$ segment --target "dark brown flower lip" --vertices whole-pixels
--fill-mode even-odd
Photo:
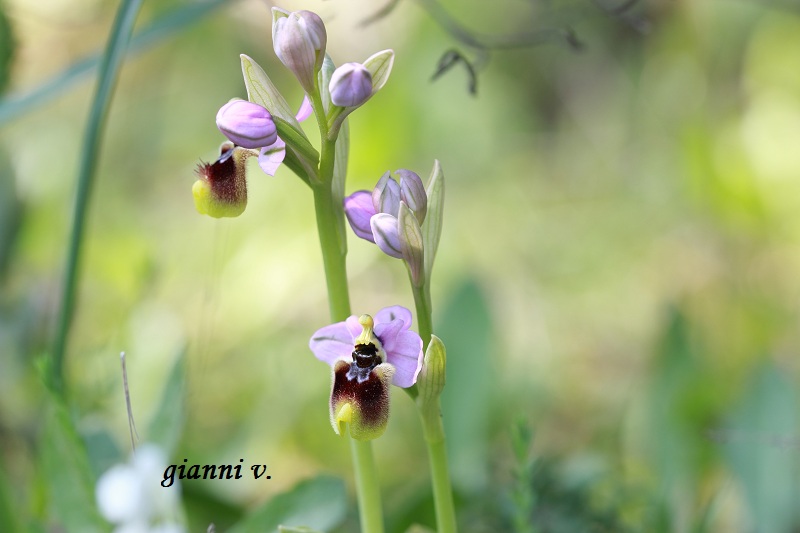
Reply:
[[[246,201],[246,184],[244,159],[243,154],[236,155],[237,150],[245,150],[229,142],[222,145],[220,157],[212,163],[200,161],[195,171],[199,179],[207,182],[211,186],[212,192],[217,201],[230,204]]]

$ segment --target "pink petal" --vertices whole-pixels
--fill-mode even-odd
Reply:
[[[303,100],[295,118],[300,122],[305,120],[313,113],[313,109],[310,102],[308,96],[305,96]]]
[[[311,350],[318,359],[333,366],[336,360],[344,359],[350,361],[353,349],[353,337],[348,326],[344,321],[321,328],[312,335],[309,342],[309,346]]]
[[[349,223],[355,234],[359,237],[375,243],[370,224],[370,220],[376,213],[372,203],[371,192],[364,190],[358,191],[344,199],[344,209]]]
[[[394,350],[396,339],[403,328],[404,325],[402,320],[392,320],[394,321],[380,323],[376,323],[374,327],[374,333],[380,340],[383,347],[387,354]]]
[[[411,311],[404,307],[400,306],[391,306],[382,309],[376,313],[374,319],[376,324],[392,321],[398,319],[402,320],[404,325],[404,329],[410,329],[412,322],[412,315]]]
[[[370,224],[375,242],[382,251],[388,255],[397,258],[402,258],[401,247],[397,224],[397,220],[394,216],[383,213],[379,213],[370,218]]]
[[[278,168],[284,159],[285,155],[285,142],[278,137],[276,141],[272,145],[262,148],[259,155],[258,160],[259,165],[264,172],[270,176],[274,176]]]
[[[397,386],[404,388],[409,387],[414,384],[421,369],[423,357],[422,347],[423,345],[422,341],[418,334],[412,331],[401,331],[394,340],[392,352],[387,351],[387,362],[395,367],[396,371],[393,377],[392,383]]]

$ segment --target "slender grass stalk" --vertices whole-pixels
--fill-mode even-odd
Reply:
[[[419,400],[416,403],[422,423],[424,438],[426,443],[430,467],[433,494],[438,533],[456,533],[457,527],[447,455],[444,429],[442,423],[440,401],[437,397],[435,402],[425,403]],[[430,341],[433,330],[431,301],[428,279],[418,288],[411,282],[412,290],[415,302],[419,332],[426,351]]]
[[[418,411],[422,420],[423,431],[427,449],[431,473],[431,479],[438,533],[457,533],[457,527],[447,455],[445,436],[440,413],[441,409],[438,398],[432,405],[420,407]]]
[[[430,342],[433,331],[432,318],[432,309],[429,285],[429,281],[425,280],[421,287],[415,287],[412,281],[411,283],[415,304],[419,334],[423,341],[423,351],[427,350],[428,345]],[[410,272],[409,279],[411,281]]]
[[[23,94],[11,95],[0,100],[0,126],[63,94],[96,70],[103,60],[99,52],[73,63],[62,71]],[[160,16],[132,36],[127,53],[132,54],[143,51],[178,33],[211,13],[216,9],[231,1],[229,0],[210,0],[202,2],[189,3]]]
[[[143,0],[123,0],[116,15],[99,71],[97,86],[90,110],[81,151],[76,195],[72,219],[72,223],[55,340],[50,371],[50,384],[55,391],[64,394],[64,364],[65,352],[75,307],[81,251],[85,230],[85,226],[103,133],[114,89],[136,18]]]

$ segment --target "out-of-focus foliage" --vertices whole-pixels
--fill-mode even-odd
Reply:
[[[798,530],[798,424],[800,244],[800,14],[792,5],[748,0],[641,0],[619,14],[609,1],[500,2],[490,10],[479,0],[442,0],[437,4],[461,26],[486,37],[567,27],[582,45],[579,53],[561,37],[541,46],[478,50],[456,40],[427,2],[400,1],[388,15],[363,27],[358,23],[381,7],[365,0],[304,1],[280,7],[317,10],[328,26],[329,52],[336,64],[362,60],[374,51],[392,47],[397,57],[388,85],[349,118],[351,149],[346,193],[372,186],[387,169],[408,168],[424,175],[439,158],[447,180],[443,232],[433,276],[434,331],[447,344],[448,368],[443,407],[463,532],[680,531],[789,533]],[[189,26],[160,19],[195,3],[145,2],[136,28],[167,28],[158,42],[127,57],[109,117],[88,229],[76,319],[67,356],[68,407],[54,407],[41,385],[39,367],[46,366],[62,274],[81,136],[93,88],[92,80],[58,86],[58,95],[2,124],[0,143],[0,530],[44,531],[55,524],[85,532],[97,519],[86,485],[129,453],[129,431],[119,368],[119,351],[126,351],[133,413],[144,439],[160,434],[174,462],[268,464],[271,480],[183,480],[184,509],[192,531],[226,530],[241,520],[345,532],[357,529],[347,442],[333,434],[328,423],[329,368],[309,354],[308,335],[329,321],[311,194],[285,167],[272,179],[250,166],[247,210],[240,218],[218,222],[195,214],[190,191],[196,162],[213,159],[222,140],[212,117],[229,98],[245,96],[238,54],[246,53],[261,64],[295,110],[303,95],[272,52],[269,11],[258,1],[232,1]],[[100,0],[6,0],[0,6],[0,88],[14,49],[6,95],[23,96],[102,50],[117,3]],[[425,452],[412,401],[395,390],[389,428],[375,444],[389,531],[401,533],[414,525],[434,526]],[[363,241],[350,237],[348,266],[354,313],[373,312],[392,303],[413,307],[403,268]],[[478,82],[475,97],[460,63],[430,82],[440,58],[453,48],[472,62]],[[512,432],[530,428],[530,439]]]

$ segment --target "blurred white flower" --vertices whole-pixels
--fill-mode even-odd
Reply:
[[[101,514],[110,522],[116,525],[115,533],[182,533],[186,530],[179,522],[178,518],[180,488],[177,482],[168,488],[161,487],[161,482],[167,461],[164,453],[156,445],[146,444],[138,449],[129,463],[115,465],[103,474],[98,481],[96,488],[96,499]]]

